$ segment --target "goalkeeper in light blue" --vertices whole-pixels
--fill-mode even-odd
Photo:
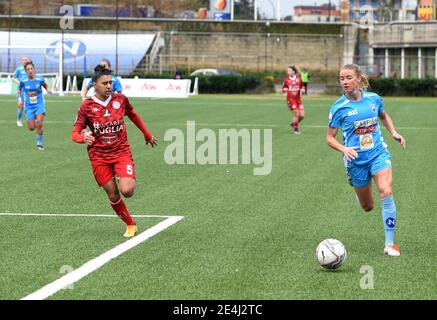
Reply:
[[[32,62],[27,62],[24,67],[26,71],[27,76],[20,81],[18,90],[19,94],[18,106],[24,107],[28,128],[32,131],[36,129],[37,134],[36,147],[39,150],[44,150],[43,141],[43,123],[45,115],[45,103],[42,89],[45,88],[50,95],[52,91],[47,85],[43,77],[35,74],[35,69]]]
[[[329,116],[329,125],[326,138],[330,147],[343,153],[343,157],[349,182],[354,189],[362,208],[367,212],[373,210],[374,204],[371,179],[373,179],[378,189],[382,207],[382,217],[385,233],[385,243],[383,252],[389,256],[400,256],[399,246],[395,245],[394,238],[396,223],[396,207],[393,199],[392,188],[392,175],[391,156],[384,141],[378,121],[378,117],[395,140],[405,149],[405,140],[396,130],[391,118],[384,109],[383,102],[380,96],[366,91],[369,84],[367,79],[356,64],[347,64],[340,70],[340,81],[345,94],[332,105]],[[337,141],[336,136],[339,129],[342,131],[343,143]]]
[[[21,63],[22,65],[15,70],[13,74],[11,79],[19,86],[21,80],[23,80],[28,77],[24,67],[25,64],[32,61],[28,58],[29,57],[24,56],[22,57],[21,58]],[[22,117],[24,109],[22,105],[18,104],[17,115],[17,126],[23,127],[22,126]],[[17,90],[17,100],[24,100],[24,95],[23,97],[24,92],[22,92],[21,96],[19,95]]]

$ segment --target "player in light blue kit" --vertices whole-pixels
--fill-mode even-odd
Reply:
[[[21,80],[19,86],[19,106],[24,107],[29,130],[37,130],[37,150],[44,150],[43,143],[43,122],[45,114],[45,105],[42,88],[45,88],[50,95],[52,91],[47,85],[43,77],[35,75],[35,70],[32,62],[27,62],[24,67],[28,76]],[[24,100],[21,97],[23,92]]]
[[[332,105],[329,116],[329,126],[326,138],[330,147],[343,153],[346,170],[350,183],[354,188],[358,199],[363,209],[368,212],[372,210],[374,206],[371,179],[373,177],[379,192],[382,205],[382,217],[385,230],[385,240],[384,253],[390,256],[400,256],[400,247],[394,244],[394,237],[396,222],[396,210],[392,193],[392,174],[391,157],[381,133],[378,117],[393,137],[405,149],[405,139],[397,132],[391,119],[385,111],[381,97],[374,93],[365,92],[369,84],[367,79],[356,64],[347,64],[340,70],[340,81],[344,90],[345,94]],[[336,135],[340,128],[343,135],[343,145],[337,141]]]
[[[112,92],[117,93],[122,93],[123,88],[120,81],[116,76],[112,75]],[[88,92],[91,88],[93,86],[92,81],[92,79],[90,79],[87,85],[84,89],[82,96],[82,100],[86,100]],[[102,59],[99,64],[99,65],[104,67],[104,68],[109,70],[111,69],[111,65],[109,60],[107,59]]]
[[[11,79],[19,86],[20,81],[28,76],[24,68],[24,65],[29,62],[31,62],[31,61],[28,57],[24,56],[21,59],[21,63],[22,65],[15,70],[13,74]],[[17,111],[17,126],[22,127],[22,121],[23,107],[19,105]],[[17,100],[19,99],[18,90],[17,92]],[[21,99],[25,99],[23,95],[21,95]]]

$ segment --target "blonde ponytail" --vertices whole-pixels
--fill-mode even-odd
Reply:
[[[355,72],[356,76],[360,78],[360,86],[359,84],[360,89],[362,89],[366,91],[370,86],[367,76],[359,67],[357,64],[347,64],[343,66],[342,70],[346,69],[348,70],[352,70]]]

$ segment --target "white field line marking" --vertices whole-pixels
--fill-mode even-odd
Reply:
[[[0,213],[0,216],[31,216],[52,217],[102,217],[119,218],[115,213],[111,215],[112,214],[71,214],[65,213],[67,214],[51,213]],[[168,218],[173,216],[163,215],[131,215],[132,217],[145,218]]]
[[[168,218],[127,241],[121,244],[93,259],[87,262],[80,267],[29,295],[20,300],[43,300],[59,291],[69,285],[73,284],[94,271],[98,269],[108,262],[129,250],[174,224],[183,219],[183,216],[174,216]]]

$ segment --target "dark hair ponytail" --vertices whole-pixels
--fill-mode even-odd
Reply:
[[[108,75],[112,75],[112,71],[100,65],[97,65],[94,69],[94,71],[92,75],[92,82],[97,82],[98,79],[102,76]]]
[[[299,71],[294,65],[292,66],[287,67],[291,69],[295,72],[296,76],[299,76],[300,74],[300,72]]]
[[[35,68],[33,63],[30,59],[29,61],[25,63],[24,68],[25,71],[27,67],[29,65],[31,65]]]

